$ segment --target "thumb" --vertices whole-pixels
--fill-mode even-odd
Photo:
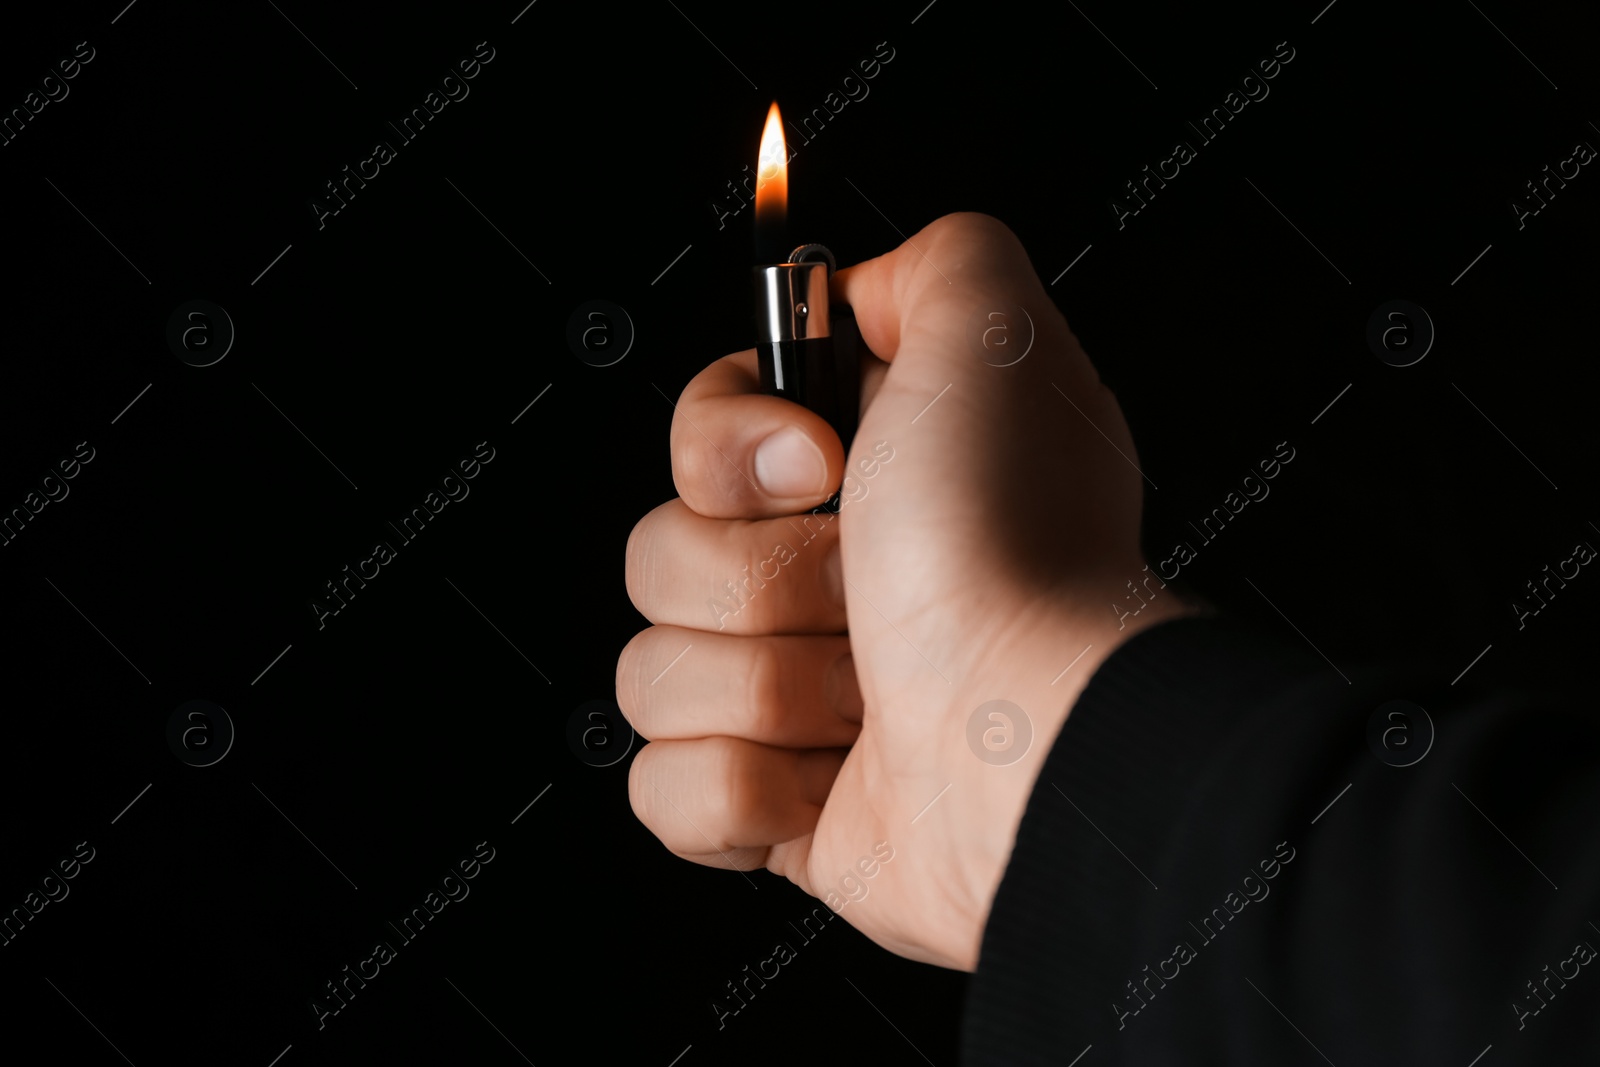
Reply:
[[[957,213],[937,219],[893,251],[835,274],[837,298],[851,306],[864,341],[889,366],[863,414],[858,440],[932,431],[915,450],[922,459],[897,468],[920,525],[956,523],[959,510],[982,500],[996,515],[1026,508],[1034,521],[1005,529],[1013,559],[1040,560],[1059,550],[1060,528],[1091,504],[1105,512],[1095,524],[1072,526],[1073,545],[1137,544],[1142,474],[1132,436],[1119,405],[1046,292],[1019,239],[1000,221],[978,213]],[[1052,503],[1039,500],[1041,482],[1053,478]]]
[[[1006,378],[1013,387],[1030,389],[1047,384],[1033,381],[1038,362],[1015,375],[996,376],[992,368],[1012,365],[1040,345],[1067,359],[1054,362],[1052,377],[1070,393],[1098,386],[1098,377],[1046,292],[1019,239],[1002,222],[981,213],[955,213],[939,218],[888,253],[836,273],[832,287],[834,298],[852,308],[864,342],[879,359],[897,365],[891,377],[911,401],[914,395],[929,397],[948,386],[979,385],[979,393],[991,393]]]

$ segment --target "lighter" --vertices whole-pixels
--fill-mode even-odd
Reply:
[[[783,262],[758,262],[781,248],[787,213],[787,152],[776,102],[769,111],[761,143],[756,200],[756,243],[758,264],[754,269],[756,343],[761,391],[798,402],[827,420],[838,434],[848,456],[858,420],[860,337],[848,308],[832,309],[828,283],[837,266],[831,252],[821,244],[806,244],[793,249]],[[837,510],[837,492],[829,506]]]

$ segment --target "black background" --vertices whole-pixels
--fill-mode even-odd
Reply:
[[[1301,634],[1340,667],[1367,657],[1432,658],[1462,685],[1582,686],[1595,592],[1582,576],[1520,631],[1511,605],[1526,582],[1600,534],[1591,452],[1596,178],[1587,166],[1519,230],[1512,199],[1581,141],[1600,145],[1591,26],[1572,8],[1344,0],[1275,5],[753,4],[307,5],[63,4],[0,35],[0,106],[9,112],[82,40],[96,56],[0,153],[7,311],[0,421],[0,509],[10,512],[82,440],[95,458],[0,551],[0,601],[6,606],[2,908],[8,913],[81,840],[96,858],[0,952],[8,1041],[75,1063],[573,1062],[954,1062],[964,978],[892,957],[837,921],[720,1031],[710,1001],[815,905],[785,880],[707,870],[672,858],[630,813],[624,761],[589,767],[568,743],[568,721],[584,702],[612,698],[617,652],[643,625],[623,589],[623,546],[636,519],[673,494],[667,445],[672,400],[705,363],[748,344],[749,210],[720,221],[713,202],[753,159],[767,103],[809,112],[885,42],[894,55],[790,165],[793,232],[855,263],[953,210],[983,210],[1010,223],[1129,417],[1147,476],[1146,547],[1157,561],[1283,440],[1297,451],[1271,492],[1183,571],[1185,583],[1219,606]],[[320,1031],[308,1004],[483,841],[496,851],[470,888]],[[1120,229],[1109,201],[1284,40],[1295,56],[1214,142]],[[495,51],[469,88],[320,229],[309,204],[483,40]],[[322,629],[311,603],[483,440],[495,459]],[[187,767],[167,747],[167,718],[192,698],[226,707],[238,735],[223,762]],[[1368,315],[1394,298],[1425,307],[1438,337],[1420,364],[1389,367],[1366,344]],[[189,367],[166,344],[167,317],[191,298],[224,306],[238,334],[222,362]],[[625,307],[638,336],[620,363],[590,367],[565,343],[568,315],[591,298]]]

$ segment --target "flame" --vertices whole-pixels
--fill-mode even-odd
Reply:
[[[774,101],[769,109],[760,144],[755,199],[757,220],[782,223],[786,215],[787,203],[787,152],[778,104]]]

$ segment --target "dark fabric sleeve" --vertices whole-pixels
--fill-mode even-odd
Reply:
[[[1595,823],[1600,807],[1600,734],[1594,714],[1539,695],[1471,690],[1428,668],[1335,667],[1308,647],[1221,617],[1167,621],[1131,638],[1102,664],[1076,702],[1034,787],[988,921],[965,1012],[962,1062],[973,1065],[1234,1064],[1445,1064],[1481,1067],[1594,1058],[1600,1051],[1600,966],[1590,967],[1600,942],[1600,860]]]

